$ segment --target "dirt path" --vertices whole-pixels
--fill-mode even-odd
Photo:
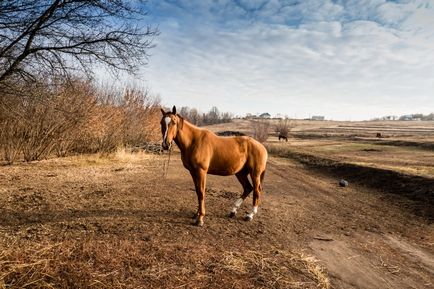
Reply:
[[[434,226],[406,211],[406,199],[359,187],[341,188],[337,186],[338,176],[332,178],[309,171],[290,161],[276,158],[270,161],[266,190],[270,192],[267,196],[270,205],[279,207],[284,221],[292,225],[297,236],[292,236],[291,240],[297,240],[297,245],[302,246],[307,245],[309,249],[327,268],[335,288],[429,288],[434,286],[433,264],[434,258],[433,252]],[[287,202],[280,202],[280,200],[294,199],[294,205],[287,206]]]
[[[243,213],[251,208],[251,196],[243,205],[236,219],[228,219],[228,214],[241,189],[235,177],[209,176],[206,196],[207,212],[204,228],[191,226],[191,217],[196,209],[196,197],[189,174],[182,166],[179,155],[175,154],[172,158],[166,180],[162,179],[159,171],[143,165],[143,160],[113,160],[105,162],[68,163],[62,160],[40,162],[35,164],[0,168],[0,246],[7,248],[24,240],[33,244],[52,242],[79,247],[84,255],[81,266],[90,270],[102,270],[90,276],[104,276],[105,285],[121,284],[119,280],[124,280],[127,285],[119,287],[139,288],[145,281],[146,287],[223,288],[315,288],[323,276],[315,264],[323,266],[331,279],[331,288],[434,288],[434,224],[412,213],[405,198],[353,185],[341,189],[337,184],[339,178],[324,175],[306,168],[297,162],[281,158],[270,158],[264,188],[265,194],[257,215],[253,221],[245,223],[242,219]],[[92,251],[104,246],[106,255],[100,267],[88,264],[90,254],[96,260],[103,257]],[[125,258],[125,252],[132,252],[136,264],[129,259],[121,263],[113,263],[116,258]],[[126,262],[130,267],[125,275],[120,268]],[[115,273],[105,272],[110,265]],[[309,257],[314,256],[318,262]]]

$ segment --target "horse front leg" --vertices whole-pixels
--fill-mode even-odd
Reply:
[[[203,226],[204,221],[203,221],[205,214],[205,194],[206,180],[206,176],[207,174],[205,170],[200,169],[196,171],[191,171],[191,173],[195,186],[195,190],[197,195],[198,203],[198,209],[197,216],[195,222],[196,226]]]

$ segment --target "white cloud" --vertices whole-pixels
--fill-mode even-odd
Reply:
[[[391,3],[384,1],[303,1],[301,7],[294,8],[282,6],[280,1],[273,0],[262,6],[262,1],[246,3],[245,9],[263,8],[254,14],[264,20],[247,21],[232,16],[242,12],[234,10],[233,1],[219,1],[224,10],[212,15],[228,20],[224,24],[189,16],[188,23],[176,17],[163,18],[160,28],[162,33],[158,40],[146,75],[153,90],[161,94],[166,104],[187,105],[205,110],[215,105],[221,110],[241,114],[267,111],[272,114],[281,113],[304,118],[312,114],[321,114],[337,119],[363,119],[388,114],[400,114],[416,112],[429,113],[434,107],[434,57],[433,53],[434,43],[432,19],[433,8],[432,1],[427,1]],[[296,25],[285,25],[298,12],[304,18]],[[212,2],[198,9],[204,14],[209,13],[216,4]]]

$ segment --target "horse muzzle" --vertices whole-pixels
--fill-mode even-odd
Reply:
[[[172,144],[171,143],[163,142],[162,141],[162,146],[163,150],[169,150],[170,149]]]

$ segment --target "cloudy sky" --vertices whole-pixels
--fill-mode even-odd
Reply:
[[[368,119],[379,116],[434,112],[434,0],[399,0],[395,1],[375,0],[210,0],[148,0],[149,23],[157,24],[161,32],[144,73],[148,85],[154,93],[160,94],[164,105],[190,106],[207,112],[214,105],[222,111],[229,111],[237,115],[268,112],[272,115],[280,114],[300,118],[316,115],[325,115],[327,119],[352,120]]]

